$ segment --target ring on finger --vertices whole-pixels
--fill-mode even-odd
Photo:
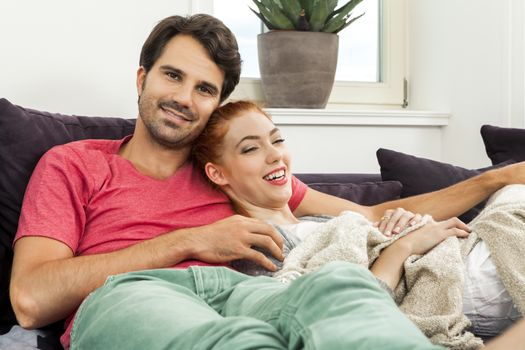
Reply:
[[[381,217],[380,221],[388,220],[391,218],[388,216],[385,216]]]

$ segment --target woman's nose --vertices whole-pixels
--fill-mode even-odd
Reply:
[[[282,158],[282,151],[278,148],[273,145],[272,144],[269,148],[267,159],[268,163],[274,163],[280,161]]]

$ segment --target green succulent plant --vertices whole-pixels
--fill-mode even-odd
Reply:
[[[350,0],[336,10],[338,0],[253,0],[259,11],[250,8],[262,21],[270,30],[286,30],[307,31],[337,33],[364,15],[364,13],[352,18],[352,10],[363,0]]]

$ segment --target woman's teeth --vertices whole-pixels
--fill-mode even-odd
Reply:
[[[283,170],[279,170],[264,177],[265,180],[270,181],[277,179],[283,178],[285,175],[285,171]]]

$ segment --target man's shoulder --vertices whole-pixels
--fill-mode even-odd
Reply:
[[[116,155],[123,140],[91,139],[85,139],[55,146],[48,150],[42,157],[38,163],[45,169],[49,166],[59,169],[71,169],[72,167],[78,170],[84,169],[83,171],[93,172],[97,170],[106,168],[110,158]]]
[[[103,156],[107,154],[115,154],[118,150],[123,140],[97,139],[86,139],[84,140],[79,140],[55,146],[50,149],[46,154],[52,154],[64,156],[73,156],[82,158],[92,156]]]

